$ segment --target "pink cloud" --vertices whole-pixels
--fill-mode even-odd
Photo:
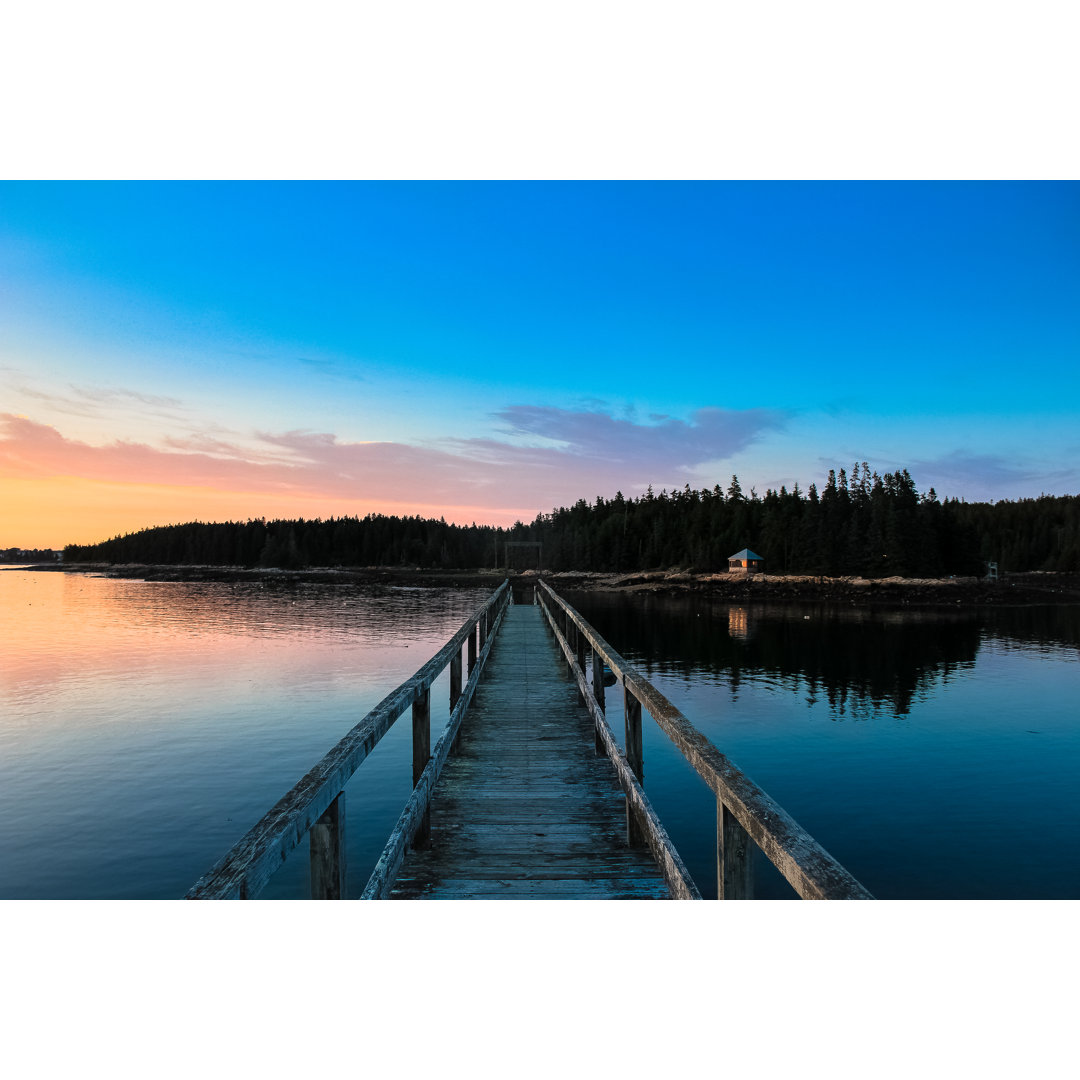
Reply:
[[[260,460],[259,455],[216,439],[211,444],[214,453],[173,448],[160,449],[141,443],[118,441],[101,447],[67,439],[53,427],[8,414],[0,414],[0,474],[19,477],[75,476],[102,481],[190,486],[280,494],[293,492],[328,497],[421,501],[467,502],[483,483],[465,459],[447,453],[394,443],[339,443],[334,436],[296,433],[262,437],[269,445],[290,451],[291,460]]]
[[[661,474],[693,467],[704,462],[725,459],[742,450],[765,432],[783,427],[784,414],[768,409],[729,410],[712,407],[696,410],[689,422],[662,415],[651,415],[652,424],[641,424],[629,419],[618,419],[602,411],[571,411],[539,406],[511,406],[496,414],[512,435],[537,436],[564,444],[568,453],[614,464],[651,467]]]
[[[389,442],[342,442],[334,434],[309,432],[259,433],[260,446],[253,450],[212,436],[166,440],[162,448],[124,440],[98,446],[69,439],[50,426],[9,414],[0,414],[0,476],[29,477],[71,476],[100,481],[197,487],[228,491],[341,500],[344,513],[351,503],[440,506],[451,516],[455,507],[484,508],[532,507],[544,510],[598,494],[611,495],[619,488],[632,495],[650,483],[656,487],[682,485],[693,466],[730,455],[782,421],[764,409],[741,413],[715,409],[700,409],[688,423],[667,417],[646,426],[598,412],[577,412],[530,406],[512,406],[498,414],[516,438],[541,437],[560,445],[534,446],[494,439],[449,440],[441,447]]]

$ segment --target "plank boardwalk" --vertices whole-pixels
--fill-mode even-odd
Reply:
[[[408,852],[390,895],[395,899],[521,898],[538,899],[656,899],[669,897],[664,880],[647,849],[627,846],[625,802],[607,758],[595,755],[592,720],[577,700],[577,690],[538,607],[517,604],[508,609],[462,729],[457,754],[449,758],[436,787],[431,808],[431,848]]]

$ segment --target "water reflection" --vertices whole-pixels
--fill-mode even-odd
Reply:
[[[736,699],[745,679],[754,679],[804,693],[811,700],[826,699],[837,715],[866,715],[868,710],[902,716],[932,687],[948,683],[958,670],[970,670],[985,639],[1076,650],[1080,639],[1080,608],[1023,608],[1004,611],[838,608],[824,606],[742,605],[716,602],[698,597],[567,592],[567,598],[621,653],[640,656],[648,670],[694,678],[720,673]]]
[[[54,573],[0,572],[0,898],[178,897],[388,691],[421,667],[487,595],[487,589],[426,589],[419,593],[359,585],[146,582]],[[350,864],[364,880],[407,797],[411,781],[411,733],[397,724],[364,767],[349,795]],[[272,896],[304,896],[307,874],[302,860],[284,869],[267,893]],[[432,721],[435,738],[447,718],[448,686],[433,689]]]

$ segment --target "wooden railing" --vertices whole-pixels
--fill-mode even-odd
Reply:
[[[343,899],[345,894],[344,786],[404,710],[412,706],[413,736],[413,792],[371,880],[395,873],[407,845],[427,842],[430,799],[435,783],[456,738],[490,649],[494,634],[510,600],[510,581],[506,581],[469,617],[455,635],[415,675],[395,689],[340,740],[187,894],[186,899],[247,899],[256,897],[293,849],[309,834],[311,895],[314,899]],[[430,687],[449,665],[450,673],[450,718],[433,754],[430,750]],[[467,683],[462,685],[462,645],[466,645]]]
[[[872,895],[757,785],[747,777],[699,731],[672,703],[623,659],[566,601],[541,579],[537,595],[595,723],[597,751],[610,757],[627,800],[628,835],[631,843],[647,843],[668,881],[673,896],[698,894],[687,872],[671,858],[674,850],[644,795],[641,714],[643,706],[717,797],[717,882],[719,899],[751,899],[753,894],[750,841],[758,846],[803,899],[873,899]],[[625,724],[625,754],[619,749],[605,716],[604,663],[623,685]],[[592,650],[591,678],[586,676],[586,642]]]

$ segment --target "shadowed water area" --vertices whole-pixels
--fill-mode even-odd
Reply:
[[[484,589],[256,582],[150,582],[5,570],[0,579],[0,898],[178,897],[376,703],[434,654],[487,594]],[[567,593],[587,620],[879,898],[1077,898],[1080,894],[1075,778],[1080,764],[1080,608],[1038,607],[979,611],[883,610],[734,605],[697,598]],[[395,725],[346,788],[349,895],[358,895],[410,791],[411,735],[407,718]],[[645,716],[645,789],[705,895],[715,895],[715,809],[712,794]],[[270,898],[306,895],[306,845],[293,854],[263,895]],[[791,896],[790,888],[760,859],[756,894],[766,898]],[[446,673],[432,690],[433,743],[447,720]],[[609,689],[609,718],[621,736],[621,695]]]
[[[722,750],[879,898],[1080,898],[1080,801],[1075,794],[1080,752],[1080,607],[1025,607],[987,610],[835,608],[822,605],[734,605],[701,598],[568,593],[571,603]],[[645,723],[645,788],[699,885],[714,894],[714,798],[654,725]],[[787,898],[792,891],[762,857],[755,866],[758,897]],[[621,732],[621,693],[609,697],[609,721]]]

